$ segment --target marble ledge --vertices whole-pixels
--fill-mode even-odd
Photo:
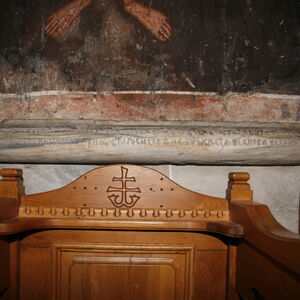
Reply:
[[[70,121],[54,120],[50,121],[24,120],[14,120],[0,123],[0,163],[56,163],[91,164],[114,163],[165,164],[232,165],[300,165],[300,124],[249,123],[227,122],[172,122],[155,122],[151,121],[139,122],[116,122],[83,120],[77,121]]]

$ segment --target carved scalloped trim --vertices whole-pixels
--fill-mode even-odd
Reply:
[[[203,209],[163,209],[125,208],[79,208],[43,207],[21,206],[19,210],[19,217],[33,217],[56,218],[79,218],[106,219],[158,219],[199,220],[229,220],[229,210]]]

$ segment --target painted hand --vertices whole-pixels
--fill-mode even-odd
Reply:
[[[74,22],[78,17],[83,9],[91,2],[90,0],[86,1],[81,0],[77,0],[66,5],[56,12],[51,15],[48,19],[45,27],[45,31],[47,35],[53,38],[59,38],[63,36],[71,27]]]
[[[139,21],[155,38],[163,42],[167,42],[171,38],[172,34],[172,27],[170,22],[168,18],[161,12],[157,10],[150,7],[146,6],[141,3],[136,1],[132,1],[129,5],[125,3],[125,10]]]

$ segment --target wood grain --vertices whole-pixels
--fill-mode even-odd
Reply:
[[[300,292],[300,278],[293,275],[285,271],[283,266],[275,263],[268,256],[261,253],[254,248],[246,244],[244,244],[238,247],[237,256],[237,264],[236,287],[240,295],[245,299],[256,294],[261,295],[265,299],[298,299]],[[283,252],[286,248],[282,248]]]
[[[10,255],[9,242],[8,242],[4,240],[0,240],[0,295],[3,295],[8,288],[9,284],[9,267]]]
[[[222,299],[225,293],[225,281],[227,246],[222,242],[214,237],[194,233],[142,232],[73,231],[58,230],[34,233],[25,238],[21,244],[21,259],[24,263],[21,268],[21,291],[22,299],[38,299],[42,297],[46,299],[99,299],[101,294],[101,299],[197,299],[197,295],[201,295],[201,299],[209,299],[213,295],[218,299]],[[41,279],[46,283],[38,287],[31,285]],[[207,277],[215,281],[214,288],[208,283]],[[28,258],[36,255],[40,257],[33,261]],[[29,277],[32,282],[27,284]],[[49,274],[53,274],[50,281]],[[30,291],[34,288],[34,294]]]
[[[24,195],[20,170],[2,170],[0,213],[0,288],[3,299],[24,300],[57,299],[98,299],[117,300],[151,299],[156,300],[179,299],[243,299],[295,299],[300,292],[300,236],[290,232],[277,223],[266,206],[252,202],[253,194],[248,182],[250,177],[248,173],[230,173],[226,199],[212,197],[186,190],[158,172],[144,167],[128,165],[112,165],[93,170],[61,189],[39,194]]]

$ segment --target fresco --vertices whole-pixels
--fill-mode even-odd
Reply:
[[[224,93],[230,91],[238,92],[255,91],[298,94],[299,90],[300,36],[299,0],[280,1],[276,0],[171,0],[165,1],[154,0],[0,0],[0,93],[21,93],[33,91],[56,90],[94,91],[145,90],[208,91]]]

